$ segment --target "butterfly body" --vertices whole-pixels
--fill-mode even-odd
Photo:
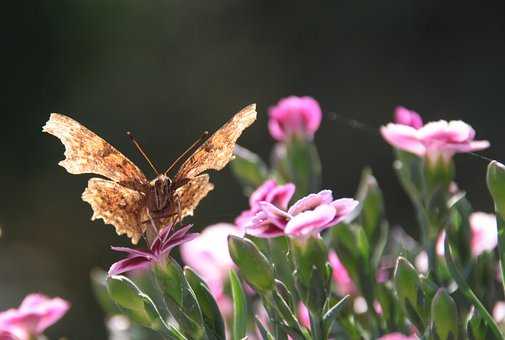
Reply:
[[[146,230],[146,221],[154,219],[158,229],[167,224],[171,224],[187,216],[191,215],[199,203],[214,187],[205,171],[210,170],[221,170],[232,158],[236,141],[243,131],[256,120],[255,104],[246,107],[236,114],[192,153],[184,162],[173,177],[161,174],[150,182],[136,165],[106,141],[73,119],[64,115],[53,113],[42,130],[58,137],[65,146],[65,158],[59,164],[72,174],[90,173],[99,175],[106,178],[90,178],[88,185],[82,195],[82,199],[90,204],[93,210],[92,220],[99,218],[114,226],[118,234],[126,234],[135,245]]]

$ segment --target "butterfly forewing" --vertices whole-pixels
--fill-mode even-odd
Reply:
[[[233,156],[233,151],[237,140],[245,129],[251,125],[256,119],[257,114],[255,104],[251,104],[236,114],[226,123],[203,143],[181,166],[176,176],[176,181],[183,179],[189,179],[198,175],[207,170],[220,170],[226,166]]]
[[[121,153],[107,142],[79,123],[71,118],[60,114],[53,113],[42,130],[59,138],[65,146],[65,159],[58,164],[62,165],[69,173],[76,174],[91,173],[101,175],[131,188],[137,188],[141,185],[147,183],[147,179],[138,167]]]

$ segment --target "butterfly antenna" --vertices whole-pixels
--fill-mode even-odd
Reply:
[[[198,147],[206,141],[209,135],[209,131],[204,131],[202,135],[189,147],[172,163],[164,173],[166,175],[183,159],[189,154],[194,151],[194,149]]]
[[[128,130],[127,134],[128,136],[139,152],[145,159],[156,174],[158,177],[160,174],[156,167],[150,159],[143,150],[143,149],[140,144],[134,136]]]

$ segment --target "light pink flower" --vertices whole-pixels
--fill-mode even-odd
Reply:
[[[207,284],[211,293],[214,297],[223,315],[228,316],[232,313],[232,303],[228,296],[225,295],[224,290],[225,283],[227,282],[229,270],[235,267],[228,250],[228,243],[227,239],[229,235],[241,235],[240,231],[232,224],[220,223],[208,227],[197,237],[191,241],[184,244],[180,247],[181,256],[184,262],[198,273]]]
[[[67,312],[70,307],[70,303],[60,298],[50,298],[41,294],[30,294],[24,298],[19,308],[15,309],[10,309],[0,313],[0,339],[12,339],[27,340],[42,334],[46,329],[58,321]]]
[[[475,212],[470,215],[469,219],[471,231],[471,241],[470,245],[472,254],[474,256],[478,256],[486,251],[492,251],[497,245],[498,241],[496,215],[482,212]]]
[[[439,233],[436,243],[436,253],[437,255],[442,257],[445,256],[445,236],[446,238],[445,230]]]
[[[261,210],[259,203],[262,202],[268,202],[279,208],[284,210],[287,209],[289,202],[295,192],[295,185],[291,183],[283,184],[285,185],[279,185],[273,180],[267,180],[250,195],[249,201],[250,209],[243,212],[235,219],[235,223],[241,230],[245,230],[247,227],[251,226],[255,215]],[[283,234],[275,228],[269,228],[267,224],[264,227],[265,232],[271,231],[273,233],[271,237],[279,236]]]
[[[123,252],[127,254],[126,258],[115,263],[110,268],[108,274],[109,276],[116,275],[135,270],[139,270],[147,268],[153,263],[163,260],[170,252],[173,248],[195,238],[199,234],[195,233],[188,233],[192,226],[193,225],[187,225],[172,232],[172,227],[168,226],[160,230],[158,235],[148,250],[142,250],[123,247],[111,247],[113,251]]]
[[[408,109],[402,106],[399,106],[395,109],[394,118],[395,123],[410,126],[416,129],[420,129],[423,125],[423,121],[420,115],[416,112]]]
[[[322,111],[317,101],[310,97],[302,97],[290,96],[279,101],[277,105],[269,109],[269,121],[268,125],[270,133],[275,140],[284,141],[292,135],[300,135],[311,139],[319,127],[322,119]]]
[[[331,250],[328,255],[328,259],[330,264],[332,268],[332,276],[336,286],[338,293],[342,295],[352,294],[356,292],[356,288],[352,280],[349,275],[347,270],[341,262],[337,255],[335,251]]]
[[[310,329],[310,318],[309,311],[305,304],[302,302],[300,302],[298,306],[297,312],[297,316],[299,321],[301,325],[308,329]]]
[[[381,133],[384,139],[395,148],[416,154],[421,157],[434,157],[443,156],[446,160],[456,153],[464,153],[476,151],[488,148],[490,144],[488,141],[475,141],[475,132],[472,127],[462,121],[452,121],[448,122],[443,120],[428,123],[418,128],[419,122],[412,122],[416,120],[412,114],[408,119],[406,112],[401,111],[400,120],[404,122],[398,124],[390,123],[388,125],[381,127]],[[410,118],[409,124],[404,123]]]
[[[405,335],[401,333],[397,332],[393,333],[391,333],[384,335],[377,340],[416,340],[419,338],[415,335]]]
[[[283,210],[268,202],[264,201],[259,203],[261,210],[257,212],[251,224],[245,231],[254,236],[266,238],[282,235],[286,235],[296,237],[305,237],[312,234],[317,234],[321,231],[327,228],[335,225],[344,220],[354,209],[359,204],[356,200],[348,198],[333,200],[332,192],[329,190],[324,190],[316,194],[310,194],[302,198],[293,204],[287,211]]]
[[[505,319],[505,301],[500,301],[495,304],[495,305],[492,312],[493,316],[494,319],[499,323],[503,322]]]

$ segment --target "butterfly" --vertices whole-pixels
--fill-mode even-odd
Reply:
[[[199,203],[214,187],[205,171],[210,170],[222,170],[232,158],[236,142],[242,132],[254,122],[257,115],[254,103],[242,109],[211,136],[204,135],[187,150],[164,172],[160,173],[146,155],[135,138],[130,135],[134,144],[156,172],[156,177],[149,181],[140,169],[124,155],[106,141],[70,117],[53,112],[42,130],[59,138],[65,147],[65,159],[58,163],[72,174],[92,173],[106,178],[90,178],[87,187],[82,195],[82,199],[90,204],[93,210],[92,220],[100,218],[107,224],[113,224],[118,235],[126,234],[135,245],[145,232],[149,221],[159,221],[158,229],[163,225],[174,223],[186,216],[191,215]],[[183,160],[176,174],[172,177],[168,174]]]

